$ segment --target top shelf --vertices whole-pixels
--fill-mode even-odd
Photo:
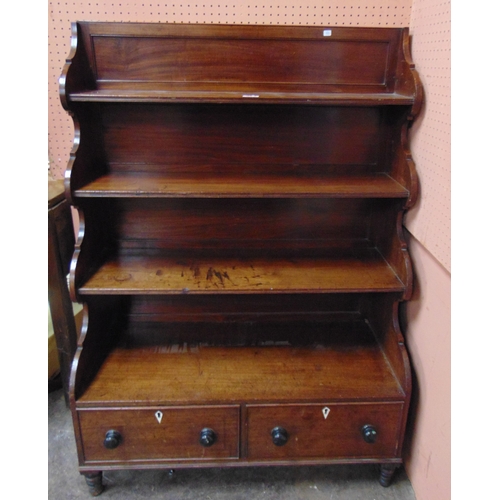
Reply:
[[[181,103],[248,104],[299,104],[322,105],[355,106],[367,106],[410,105],[414,104],[414,98],[396,93],[348,93],[334,92],[330,93],[324,92],[274,92],[266,91],[262,92],[256,91],[246,92],[231,90],[232,91],[170,90],[103,90],[76,92],[69,95],[70,101],[77,102],[122,103]]]
[[[63,106],[71,111],[71,103],[243,103],[357,106],[410,106],[409,118],[416,113],[421,101],[421,87],[410,56],[408,28],[369,28],[359,29],[314,26],[302,27],[214,25],[149,23],[105,23],[79,22],[73,24],[72,48],[60,79],[60,95]]]

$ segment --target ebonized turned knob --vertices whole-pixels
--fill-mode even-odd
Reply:
[[[282,427],[277,427],[273,428],[271,432],[272,440],[273,444],[277,446],[281,446],[285,445],[288,440],[288,434],[286,430]]]
[[[121,435],[118,431],[114,430],[110,430],[106,432],[105,438],[103,444],[108,449],[112,449],[117,448],[120,444],[122,440],[122,436]]]
[[[210,447],[216,442],[217,438],[215,431],[209,428],[205,428],[201,430],[200,435],[199,441],[202,446],[205,447]]]
[[[367,443],[374,443],[376,440],[377,436],[377,432],[374,426],[370,425],[364,425],[361,431],[363,438]]]

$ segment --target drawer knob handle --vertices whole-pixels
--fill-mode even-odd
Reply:
[[[377,431],[374,426],[370,425],[367,425],[363,426],[362,431],[363,439],[368,443],[375,443],[377,436]]]
[[[282,427],[277,427],[273,428],[271,432],[272,440],[273,444],[277,446],[281,446],[285,445],[288,440],[288,434],[286,430]]]
[[[199,441],[202,446],[205,447],[210,447],[216,442],[217,438],[215,431],[209,428],[205,428],[201,430],[200,435]]]
[[[108,430],[105,436],[104,442],[104,446],[108,449],[112,449],[117,448],[120,444],[122,440],[122,436],[121,435],[118,431],[114,430]]]

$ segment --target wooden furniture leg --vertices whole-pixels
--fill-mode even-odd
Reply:
[[[102,481],[102,471],[98,471],[100,472],[95,472],[85,473],[84,476],[87,484],[89,488],[89,491],[92,496],[97,496],[101,494],[104,488]]]
[[[382,486],[386,487],[390,486],[392,480],[395,472],[398,467],[397,465],[393,464],[382,464],[381,467],[380,473],[379,482]]]

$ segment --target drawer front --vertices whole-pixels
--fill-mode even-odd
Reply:
[[[87,409],[77,411],[81,433],[84,461],[170,460],[208,459],[227,458],[239,458],[239,406],[217,406],[215,407],[203,407],[120,409]],[[200,437],[204,444],[200,444]]]
[[[351,458],[360,457],[365,458],[394,457],[397,451],[403,406],[402,403],[373,404],[343,403],[341,404],[283,405],[252,405],[247,407],[248,423],[248,459],[253,460],[265,459],[330,458]]]

